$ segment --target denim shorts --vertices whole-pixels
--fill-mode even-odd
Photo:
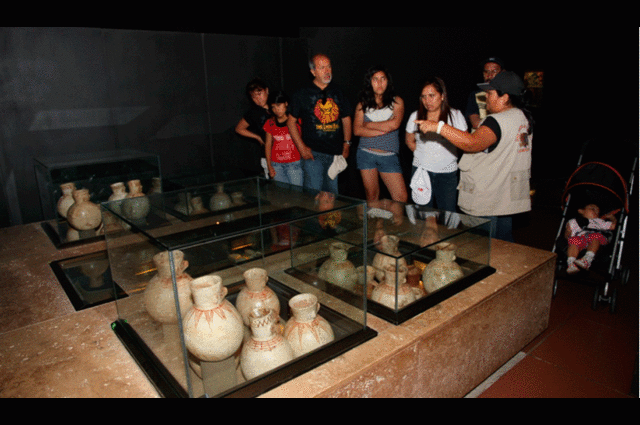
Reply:
[[[380,172],[387,173],[402,173],[402,169],[400,163],[398,154],[386,155],[377,155],[363,149],[358,149],[356,156],[357,164],[357,168],[361,170],[376,169]]]

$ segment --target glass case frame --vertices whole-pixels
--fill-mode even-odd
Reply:
[[[113,324],[114,330],[163,396],[247,397],[257,395],[337,356],[377,335],[366,323],[366,297],[325,290],[319,286],[296,279],[283,271],[292,265],[293,247],[305,246],[321,258],[331,244],[348,240],[356,263],[365,266],[367,254],[366,237],[367,217],[362,215],[364,201],[328,194],[257,177],[169,192],[148,198],[149,214],[144,220],[131,221],[118,212],[123,201],[102,203],[102,213],[117,218],[104,230],[113,281],[127,296],[116,295],[117,319]],[[318,315],[329,322],[335,337],[332,341],[256,377],[247,379],[238,374],[238,363],[222,364],[238,354],[220,361],[209,361],[196,358],[188,347],[183,320],[190,310],[184,305],[184,281],[192,282],[214,274],[222,279],[226,300],[235,305],[241,292],[245,287],[244,272],[261,267],[269,272],[267,286],[278,296],[280,308],[279,328],[292,317],[290,302],[294,295],[312,293],[318,300]],[[152,286],[151,281],[160,275],[161,255],[168,259],[171,310],[177,317],[165,322],[151,314],[150,301],[144,298]],[[209,211],[177,208],[182,202],[197,197],[204,199]],[[228,195],[239,192],[244,195],[222,206],[215,205],[214,198],[220,193]],[[233,384],[211,378],[217,367],[218,376],[226,375]],[[190,302],[195,305],[196,296],[194,291]],[[235,378],[230,371],[235,366]]]
[[[54,245],[59,249],[75,245],[92,242],[104,238],[101,227],[89,229],[74,229],[59,208],[65,191],[69,192],[67,208],[74,203],[72,191],[86,189],[89,194],[89,199],[95,206],[96,211],[99,211],[98,203],[107,201],[113,193],[111,185],[119,182],[126,186],[129,181],[139,180],[145,194],[162,191],[162,178],[159,155],[132,150],[119,150],[99,152],[34,158],[34,167],[43,217],[42,226]],[[63,190],[63,185],[70,188]]]

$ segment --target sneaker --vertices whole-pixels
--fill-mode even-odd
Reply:
[[[579,270],[575,263],[571,263],[569,264],[568,264],[566,272],[568,273],[566,274],[574,274],[578,272]]]
[[[581,268],[585,270],[587,270],[590,268],[591,262],[591,261],[583,257],[584,258],[579,259],[574,262],[574,264]]]

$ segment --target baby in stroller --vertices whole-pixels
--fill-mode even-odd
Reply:
[[[567,222],[565,234],[568,243],[567,254],[567,274],[573,274],[579,271],[579,267],[583,269],[588,270],[599,248],[608,243],[608,238],[602,233],[614,230],[617,223],[615,212],[611,212],[600,218],[600,209],[597,204],[589,203],[582,208],[578,209],[578,217],[572,219]],[[587,250],[582,258],[577,259],[580,252],[585,249]]]

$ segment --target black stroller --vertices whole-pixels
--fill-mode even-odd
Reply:
[[[594,161],[588,161],[588,143],[583,146],[578,161],[578,166],[566,183],[562,199],[564,203],[562,217],[552,252],[559,254],[553,291],[555,296],[559,280],[575,280],[596,285],[591,308],[596,309],[601,301],[608,303],[611,313],[615,312],[617,292],[617,288],[614,282],[624,285],[628,282],[630,270],[621,264],[629,211],[629,199],[631,195],[638,158],[631,158],[621,155],[615,160],[604,159],[599,154]],[[597,204],[600,208],[601,215],[614,211],[617,218],[617,224],[614,230],[605,235],[609,242],[600,248],[589,271],[582,270],[576,274],[567,274],[567,241],[565,237],[566,222],[577,215],[577,209],[586,202]],[[624,162],[628,162],[625,167]]]

